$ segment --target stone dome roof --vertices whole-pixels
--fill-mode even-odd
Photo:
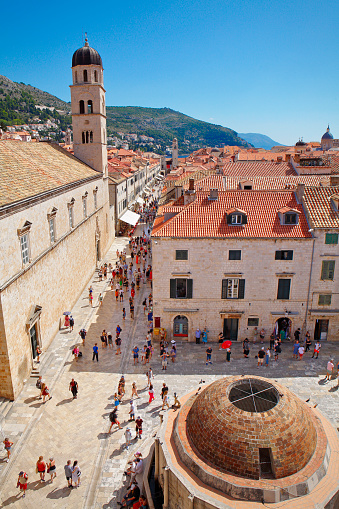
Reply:
[[[317,432],[309,410],[295,395],[286,388],[263,378],[251,376],[252,377],[230,377],[219,380],[211,384],[194,399],[187,413],[186,422],[186,431],[187,437],[197,455],[205,464],[223,472],[228,472],[245,478],[258,479],[262,476],[263,462],[262,458],[266,458],[271,465],[274,477],[277,479],[291,475],[302,469],[310,460],[315,450],[317,441]]]
[[[301,139],[299,139],[299,140],[296,144],[295,146],[304,146],[307,144]]]
[[[322,137],[322,140],[327,139],[333,139],[333,135],[330,132],[330,130],[329,125],[326,131]]]
[[[94,49],[89,46],[88,41],[86,36],[85,41],[85,45],[74,52],[72,59],[72,67],[80,65],[92,65],[90,64],[98,65],[102,67],[102,60],[98,52]]]

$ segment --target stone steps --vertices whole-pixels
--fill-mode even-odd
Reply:
[[[1,397],[0,400],[0,425],[4,421],[7,415],[10,411],[12,408],[14,402],[8,399]]]

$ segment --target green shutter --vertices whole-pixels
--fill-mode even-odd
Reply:
[[[322,262],[322,266],[321,279],[324,280],[333,280],[334,278],[335,261],[331,260],[329,261],[324,261]]]
[[[238,299],[244,299],[245,289],[245,280],[243,279],[239,279],[239,286],[238,295]]]
[[[227,293],[228,279],[223,279],[222,282],[222,293],[221,298],[223,299],[227,299]]]
[[[192,298],[193,294],[193,280],[191,279],[187,279],[187,298]]]
[[[290,297],[290,288],[291,280],[289,279],[279,279],[278,284],[278,292],[277,299],[286,300],[288,300]]]
[[[176,298],[176,279],[170,279],[170,298]]]
[[[325,244],[338,244],[338,234],[336,233],[326,233],[325,238]]]

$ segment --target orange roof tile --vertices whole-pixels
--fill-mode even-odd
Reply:
[[[339,192],[339,186],[334,186],[330,187],[305,187],[304,196],[304,202],[306,210],[308,213],[314,227],[319,228],[339,228],[339,212],[334,208],[330,198]]]
[[[196,200],[187,206],[175,216],[161,225],[160,219],[157,224],[161,226],[153,230],[152,237],[207,238],[225,238],[229,237],[252,238],[311,238],[312,236],[301,204],[299,204],[293,191],[219,191],[217,200],[208,200],[209,193],[203,191],[196,194]],[[299,211],[299,221],[297,225],[281,225],[278,212],[284,206],[288,206]],[[226,211],[232,208],[236,208],[245,211],[247,215],[247,225],[228,225]]]
[[[260,176],[280,176],[297,175],[291,164],[285,162],[281,162],[255,161],[250,162],[244,161],[239,161],[232,163],[228,163],[223,167],[223,171],[224,175],[233,176],[243,177]]]

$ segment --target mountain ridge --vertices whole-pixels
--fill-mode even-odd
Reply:
[[[258,133],[238,133],[238,136],[242,138],[252,145],[256,148],[261,148],[269,150],[273,147],[276,146],[283,146],[283,144],[277,142],[270,138],[269,136]]]

